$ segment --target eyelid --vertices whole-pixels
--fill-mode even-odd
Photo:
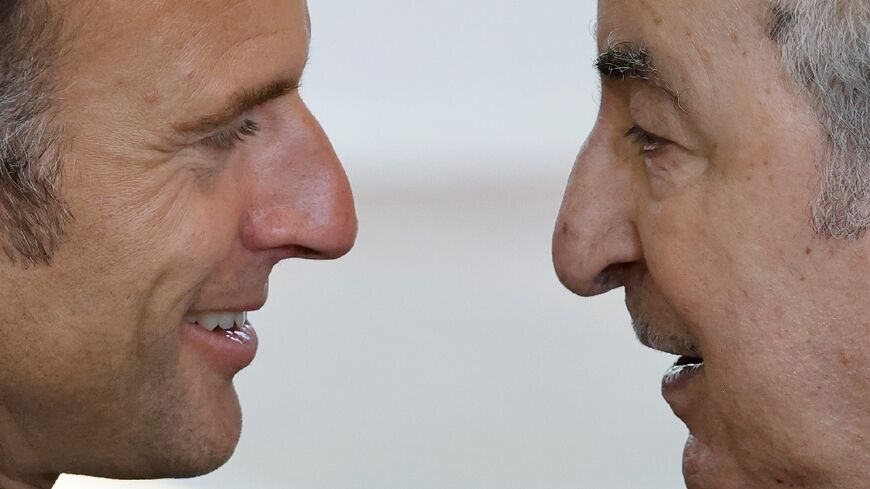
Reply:
[[[258,124],[249,118],[245,118],[235,125],[222,130],[203,139],[199,142],[204,146],[213,149],[226,151],[234,149],[238,143],[242,142],[248,137],[254,136],[259,132],[260,128]]]
[[[631,138],[633,143],[640,146],[642,156],[643,155],[647,155],[671,143],[670,141],[655,135],[635,124],[631,128],[626,131],[625,136]]]

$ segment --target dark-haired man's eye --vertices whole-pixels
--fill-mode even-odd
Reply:
[[[233,149],[240,143],[244,141],[249,137],[254,136],[259,132],[260,128],[258,124],[254,121],[246,118],[238,125],[222,131],[207,138],[202,140],[202,144],[207,147],[214,149],[228,151]]]

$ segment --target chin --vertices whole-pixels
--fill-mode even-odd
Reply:
[[[705,445],[694,436],[690,435],[685,446],[683,457],[683,474],[687,489],[744,489],[751,486],[739,483],[735,479],[735,467],[730,467],[730,460],[715,453],[711,447]]]
[[[185,478],[198,477],[212,472],[227,463],[234,454],[241,435],[241,412],[238,400],[233,391],[230,395],[222,395],[220,402],[209,403],[209,407],[176,414],[176,422],[170,422],[159,427],[162,442],[157,442],[158,438],[153,430],[148,449],[147,473],[127,474],[123,476],[114,475],[110,478],[131,479]]]
[[[230,450],[220,453],[213,453],[211,457],[194,460],[183,461],[176,466],[169,466],[160,474],[151,474],[145,479],[160,479],[171,478],[182,479],[199,477],[210,473],[218,469],[227,463],[234,453],[235,445]],[[142,477],[135,477],[135,479],[142,479]]]
[[[234,397],[235,402],[232,407],[226,407],[218,409],[219,413],[213,413],[212,419],[205,419],[198,432],[191,435],[189,446],[185,447],[179,447],[181,452],[185,454],[177,459],[180,463],[170,469],[171,474],[162,477],[188,478],[204,475],[214,471],[228,462],[235,452],[241,435],[241,413],[237,401]]]
[[[194,478],[213,472],[228,462],[234,454],[239,438],[239,431],[231,433],[226,432],[206,437],[199,436],[197,440],[192,440],[185,446],[176,446],[151,459],[146,470],[134,473],[100,475],[104,477],[118,479],[137,479]]]
[[[129,459],[119,458],[107,462],[87,463],[65,470],[64,473],[117,480],[136,480],[165,479],[174,478],[181,479],[198,477],[212,472],[219,468],[229,461],[235,450],[236,443],[221,442],[220,444],[201,445],[186,453],[182,453],[177,450],[168,448],[158,455],[150,456],[142,463],[135,466],[131,464]]]
[[[705,449],[697,439],[690,435],[686,443],[683,454],[683,474],[687,489],[703,489],[707,483],[705,475],[707,472],[705,469],[705,458],[704,453]]]
[[[160,447],[156,447],[159,459],[151,466],[164,472],[150,478],[190,478],[207,474],[219,468],[228,462],[234,454],[241,436],[242,424],[242,415],[239,400],[232,382],[221,375],[196,375],[186,385],[193,386],[185,396],[187,402],[175,403],[166,410],[168,416],[175,416],[175,422],[170,422],[162,427],[165,444],[164,450],[160,451]]]

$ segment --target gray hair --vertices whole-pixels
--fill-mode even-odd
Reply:
[[[63,151],[59,130],[53,120],[52,110],[50,69],[57,55],[54,49],[59,32],[56,16],[50,15],[48,2],[36,0],[0,0],[0,244],[10,260],[28,265],[48,264],[61,242],[65,225],[70,219],[69,211],[61,198],[58,186]]]
[[[819,120],[829,139],[830,152],[821,170],[821,187],[812,208],[813,224],[822,236],[845,239],[859,238],[870,226],[870,2],[866,0],[773,0],[773,18],[770,24],[769,36],[780,45],[785,69],[804,89],[815,105]]]

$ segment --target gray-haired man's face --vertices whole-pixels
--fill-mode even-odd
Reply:
[[[280,260],[293,257],[334,258],[342,255],[354,244],[356,221],[348,180],[324,134],[295,90],[308,56],[309,27],[304,0],[108,2],[63,2],[64,27],[68,33],[58,70],[57,118],[68,137],[61,189],[74,218],[51,265],[26,268],[0,262],[0,359],[0,486],[13,486],[10,480],[40,481],[48,474],[67,472],[122,478],[189,476],[211,471],[229,458],[240,433],[240,411],[231,378],[252,360],[257,342],[242,313],[260,308],[266,299],[269,270]]]
[[[664,381],[664,396],[692,433],[684,457],[684,471],[689,488],[865,487],[870,466],[870,303],[865,296],[870,273],[870,239],[843,241],[820,239],[812,229],[809,205],[818,189],[818,167],[826,155],[825,138],[807,101],[779,68],[777,48],[768,35],[768,3],[751,0],[601,0],[599,10],[598,41],[603,82],[599,119],[574,167],[554,236],[554,262],[562,282],[581,295],[595,295],[625,285],[627,305],[641,339],[651,346],[684,356]]]

